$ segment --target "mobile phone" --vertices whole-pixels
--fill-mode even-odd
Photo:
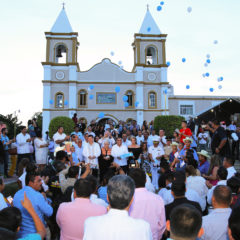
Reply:
[[[136,164],[130,164],[130,167],[136,167]]]

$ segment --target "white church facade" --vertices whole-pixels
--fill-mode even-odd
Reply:
[[[117,122],[121,119],[125,121],[135,119],[140,125],[145,120],[149,122],[157,115],[174,115],[191,116],[196,114],[227,99],[227,97],[174,96],[174,90],[172,85],[168,81],[167,73],[168,67],[166,63],[166,50],[165,46],[167,35],[162,33],[153,18],[148,9],[139,32],[134,35],[133,49],[134,55],[134,63],[132,72],[128,72],[106,58],[87,71],[81,71],[78,62],[78,33],[73,31],[64,7],[60,13],[50,32],[45,32],[47,42],[46,47],[46,60],[42,64],[44,69],[43,92],[43,132],[47,130],[51,119],[57,116],[65,116],[72,117],[75,112],[79,118],[83,118],[87,124],[94,119],[99,120],[99,113],[104,112],[104,118],[110,118]],[[124,96],[127,96],[126,103],[122,100]]]

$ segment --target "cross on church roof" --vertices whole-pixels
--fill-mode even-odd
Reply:
[[[62,5],[63,5],[63,9],[65,9],[65,2],[63,2]]]
[[[147,4],[147,11],[149,11],[149,4]]]

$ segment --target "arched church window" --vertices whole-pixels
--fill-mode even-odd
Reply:
[[[157,51],[155,47],[151,46],[151,47],[146,48],[146,64],[149,65],[156,65],[157,63]]]
[[[60,93],[56,93],[55,98],[55,104],[56,102],[55,107],[58,108],[63,108],[64,106],[64,94],[59,92]]]
[[[154,91],[150,91],[152,92],[149,92],[148,97],[148,107],[151,108],[156,108],[157,106],[157,97],[155,92]]]
[[[67,49],[65,45],[61,44],[59,44],[55,49],[55,62],[58,63],[67,63]]]
[[[83,89],[79,91],[79,107],[85,107],[87,104],[87,94],[86,90]]]
[[[126,95],[128,98],[127,103],[128,101],[129,107],[133,107],[134,101],[134,95],[133,91],[129,90],[130,91],[127,91]]]

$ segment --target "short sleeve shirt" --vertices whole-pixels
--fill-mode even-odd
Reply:
[[[191,132],[190,128],[185,128],[187,129],[181,129],[180,132],[188,136],[192,136],[192,132]],[[182,135],[181,134],[180,142],[184,143],[183,142],[183,141],[186,137]]]

